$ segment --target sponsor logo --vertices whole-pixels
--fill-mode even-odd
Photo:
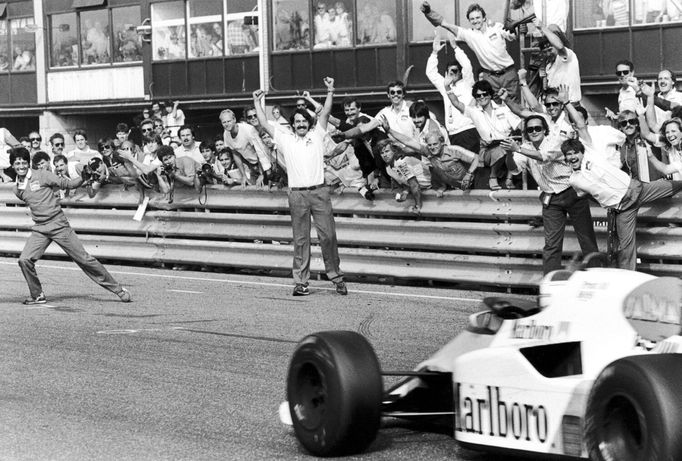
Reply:
[[[670,297],[657,296],[652,293],[643,293],[639,296],[631,296],[626,299],[624,305],[624,313],[627,319],[676,324],[680,322],[680,303]]]
[[[455,430],[459,432],[476,434],[502,438],[513,438],[518,440],[546,442],[548,435],[548,418],[545,406],[532,403],[503,400],[499,386],[486,386],[484,392],[474,392],[465,395],[463,386],[470,390],[474,390],[473,386],[464,386],[460,383],[456,383],[456,405]]]
[[[563,335],[568,335],[569,331],[569,322],[561,322],[557,325],[542,325],[533,320],[528,323],[516,320],[512,328],[511,334],[511,338],[516,339],[528,339],[549,340],[556,336]]]

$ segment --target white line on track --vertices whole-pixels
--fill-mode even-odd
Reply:
[[[181,293],[194,294],[202,294],[205,293],[201,291],[185,290],[173,289],[169,289],[166,291],[173,292]]]
[[[172,327],[168,328],[161,328],[139,329],[127,329],[105,330],[97,331],[96,334],[133,334],[141,332],[152,332],[167,331],[171,331],[184,330],[184,327]]]
[[[111,270],[110,273],[115,274],[128,275],[140,277],[148,277],[211,282],[274,287],[282,287],[291,288],[290,284],[275,283],[269,282],[259,282],[212,278],[173,275],[140,273],[127,271],[115,271]],[[378,295],[385,295],[397,297],[412,298],[449,300],[471,302],[480,302],[480,298],[470,298],[456,297],[414,294],[365,290],[358,290],[350,289],[349,293],[360,293]],[[76,271],[80,271],[79,267],[74,267],[47,265],[40,264],[40,268],[47,268]],[[0,261],[0,265],[17,265],[14,263]],[[335,288],[315,287],[315,289],[326,290],[335,290]]]

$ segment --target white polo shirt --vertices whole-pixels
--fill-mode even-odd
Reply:
[[[485,32],[472,29],[458,28],[457,40],[465,41],[476,55],[482,67],[489,70],[496,71],[500,71],[510,66],[514,65],[514,61],[507,51],[506,45],[506,41],[511,41],[515,36],[503,28],[502,24],[497,23],[487,26]]]
[[[395,109],[391,106],[384,107],[377,113],[376,117],[384,116],[393,130],[397,131],[406,136],[413,136],[415,127],[409,114],[409,105],[403,100],[398,109]]]
[[[565,58],[558,54],[553,63],[549,63],[546,67],[547,78],[549,87],[556,88],[563,84],[568,86],[569,90],[569,98],[571,102],[580,102],[581,98],[581,84],[579,62],[575,53],[570,48],[565,48],[567,54]]]
[[[663,95],[660,92],[658,95],[659,97],[668,101],[674,102],[682,105],[682,93],[673,88],[667,94]],[[671,118],[671,111],[665,111],[656,106],[655,107],[657,126],[659,129],[663,122]]]
[[[489,142],[493,140],[500,140],[506,138],[512,130],[519,126],[521,119],[517,116],[505,105],[499,105],[492,101],[492,114],[488,114],[479,106],[466,106],[465,113],[473,122],[483,142]]]
[[[638,114],[644,113],[644,109],[640,101],[636,95],[636,91],[632,87],[628,86],[628,87],[624,89],[621,87],[619,88],[618,103],[618,112],[621,112],[625,110],[630,110]]]
[[[584,156],[581,166],[581,170],[573,173],[569,180],[571,186],[578,192],[582,194],[587,193],[596,199],[603,208],[615,208],[620,204],[628,189],[631,179],[628,174],[613,166],[603,159],[596,157],[592,157]]]
[[[201,153],[200,148],[200,142],[195,141],[194,145],[191,149],[187,149],[182,145],[176,148],[174,152],[175,152],[176,158],[187,157],[191,158],[200,164],[206,163]]]
[[[608,125],[588,125],[587,129],[592,140],[592,144],[584,143],[585,147],[585,156],[594,156],[603,159],[616,168],[621,168],[620,152],[619,150],[627,138],[624,133]]]
[[[289,187],[309,187],[324,184],[324,159],[326,131],[317,124],[302,138],[281,125],[271,124],[274,128],[274,140],[277,144],[287,166],[287,174]]]

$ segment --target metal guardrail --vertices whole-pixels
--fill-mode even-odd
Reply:
[[[351,192],[333,198],[343,270],[348,274],[509,287],[534,287],[541,278],[541,254],[544,240],[542,227],[532,227],[528,221],[541,215],[537,191],[481,191],[467,192],[453,191],[438,199],[432,192],[426,192],[421,219],[415,220],[407,211],[408,203],[396,203],[392,193],[380,192],[372,203]],[[137,191],[124,191],[121,186],[106,186],[93,200],[80,191],[63,202],[69,220],[92,255],[111,260],[221,266],[244,268],[289,270],[292,264],[291,233],[286,192],[236,188],[208,190],[206,203],[200,202],[196,191],[177,190],[172,205],[162,194],[151,194],[148,211],[141,222],[131,220],[139,198]],[[639,268],[651,272],[672,275],[682,275],[682,266],[676,266],[682,258],[682,228],[667,227],[682,222],[682,200],[670,199],[641,209],[640,222],[649,225],[638,228],[638,252],[644,262]],[[26,210],[16,198],[8,185],[0,185],[0,253],[19,255],[32,224]],[[580,249],[570,226],[563,246],[566,258]],[[324,273],[324,267],[317,246],[313,250],[312,271]],[[605,250],[606,228],[596,227],[599,246]],[[596,222],[605,220],[605,211],[595,206],[592,211]],[[62,250],[52,245],[47,254],[59,256]]]

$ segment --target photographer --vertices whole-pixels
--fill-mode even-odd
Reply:
[[[80,175],[83,180],[83,187],[85,187],[89,197],[93,198],[103,185],[107,183],[109,179],[109,170],[101,159],[95,157],[90,160],[83,168]]]
[[[175,187],[177,181],[180,186],[194,188],[198,193],[201,189],[201,183],[197,175],[197,171],[201,170],[201,165],[190,157],[183,157],[177,158],[173,149],[169,146],[160,146],[157,150],[157,156],[163,165],[162,173],[159,177],[159,186],[162,193],[172,193]]]
[[[202,164],[200,169],[197,173],[201,186],[208,184],[217,184],[232,185],[238,181],[226,175],[223,167],[216,157],[213,143],[205,145],[201,145],[200,150],[205,163]]]
[[[218,162],[216,165],[216,171],[222,175],[222,183],[229,186],[243,183],[242,182],[242,178],[239,170],[234,161],[234,151],[228,147],[224,147],[219,150],[217,157]]]

